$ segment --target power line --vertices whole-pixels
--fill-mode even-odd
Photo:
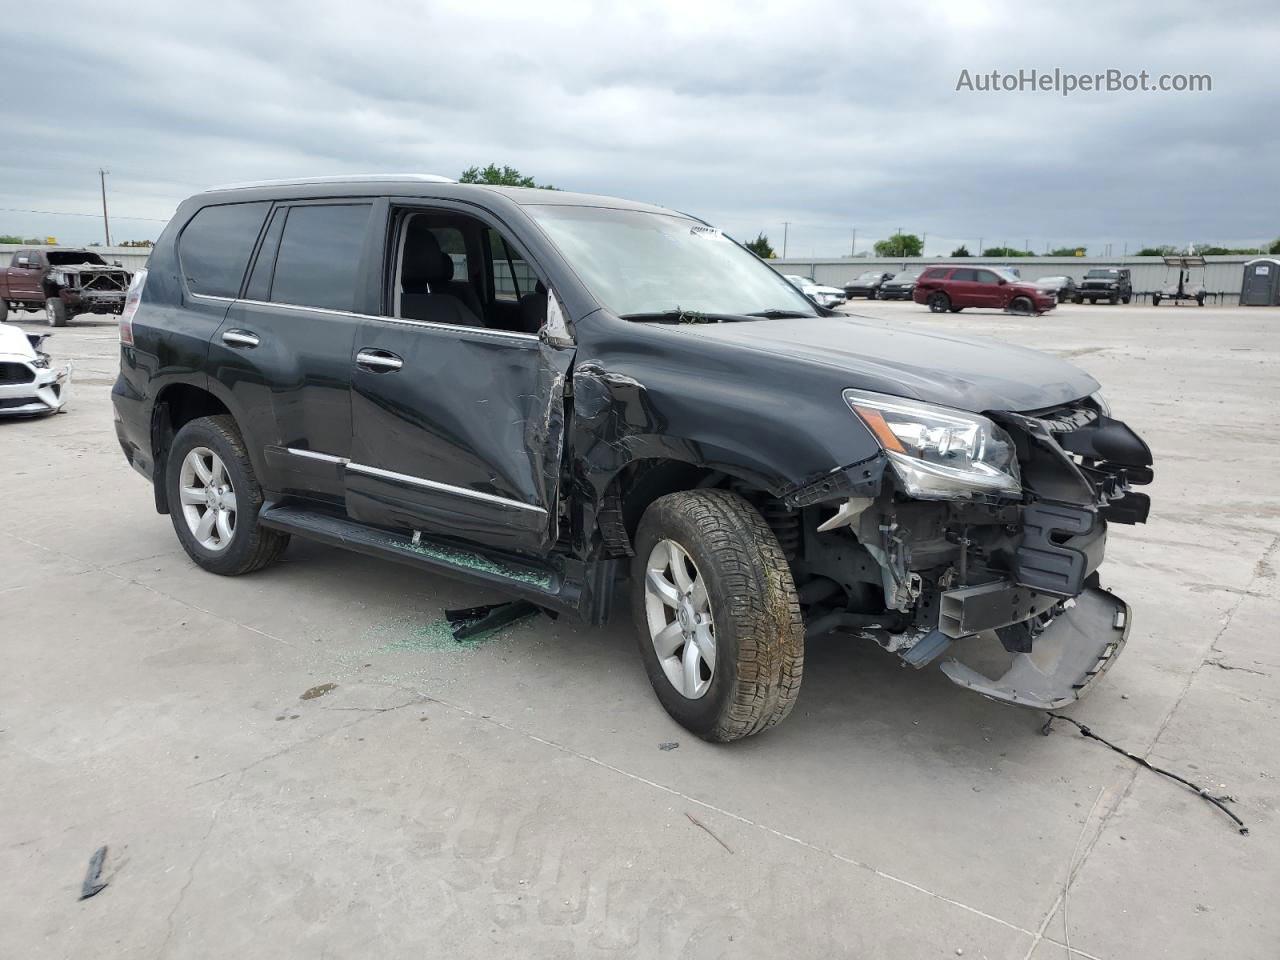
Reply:
[[[96,213],[81,213],[61,211],[53,211],[18,208],[0,208],[0,212],[19,212],[45,215],[72,216],[98,218],[102,215]],[[169,223],[169,218],[153,218],[120,216],[116,215],[117,220]]]

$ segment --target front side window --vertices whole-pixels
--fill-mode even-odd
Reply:
[[[975,282],[975,270],[965,268],[954,270],[950,278],[952,281],[971,282]]]
[[[47,259],[50,265],[63,265],[84,263],[98,265],[106,265],[105,261],[99,254],[91,252],[70,252],[50,251],[47,255]]]
[[[236,297],[269,204],[265,202],[208,206],[201,209],[183,230],[178,243],[179,261],[189,290],[193,293],[211,296]]]
[[[664,315],[685,312],[740,316],[776,311],[816,317],[814,305],[770,267],[717,230],[682,216],[643,211],[547,204],[525,208],[557,247],[596,299],[620,316]]]
[[[323,204],[291,207],[281,237],[269,298],[274,302],[344,311],[353,311],[360,254],[364,243],[371,206],[367,204]]]
[[[976,282],[984,284],[998,284],[999,279],[994,272],[987,270],[978,270],[976,273]]]

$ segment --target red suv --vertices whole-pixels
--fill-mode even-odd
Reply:
[[[958,312],[967,307],[999,309],[1028,314],[1045,312],[1056,307],[1056,296],[1051,292],[1046,292],[1020,280],[1017,276],[1001,268],[983,267],[935,266],[925,270],[918,281],[913,294],[915,302],[926,305],[934,312]]]

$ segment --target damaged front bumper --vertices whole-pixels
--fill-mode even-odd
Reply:
[[[949,659],[940,666],[944,674],[955,683],[995,700],[1038,709],[1056,709],[1077,700],[1112,665],[1127,641],[1131,620],[1129,605],[1113,594],[1098,587],[1088,587],[1036,637],[1029,652],[1015,653],[1007,670],[998,678],[992,679],[955,659]]]
[[[811,635],[841,627],[853,629],[918,669],[936,660],[961,639],[964,654],[1001,655],[996,678],[957,660],[946,660],[941,669],[954,683],[998,701],[1041,709],[1059,707],[1080,697],[1113,662],[1127,639],[1132,615],[1124,601],[1099,587],[1097,571],[1103,561],[1109,524],[1145,523],[1150,499],[1131,488],[1152,481],[1150,449],[1125,424],[1111,418],[1098,403],[1088,399],[1061,409],[1025,414],[996,414],[1015,442],[1023,481],[1021,503],[1007,496],[958,501],[921,501],[906,496],[890,472],[871,462],[856,464],[788,494],[789,507],[810,511],[798,564],[803,580],[835,580],[848,603],[823,600],[805,609]]]
[[[0,417],[17,416],[26,416],[55,413],[64,408],[69,398],[73,364],[69,361],[57,369],[37,367],[33,364],[23,362],[21,366],[25,366],[31,375],[30,381],[19,383],[8,383],[0,381]]]

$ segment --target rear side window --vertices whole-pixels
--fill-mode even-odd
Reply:
[[[209,206],[200,210],[184,229],[179,240],[179,259],[188,288],[193,293],[213,296],[236,297],[250,256],[258,235],[269,204],[265,202]]]
[[[270,299],[276,302],[351,312],[354,305],[357,275],[371,207],[367,204],[293,206],[288,212],[276,259]]]
[[[926,271],[923,275],[923,279],[940,279],[945,275],[946,271],[944,268],[933,268]]]

